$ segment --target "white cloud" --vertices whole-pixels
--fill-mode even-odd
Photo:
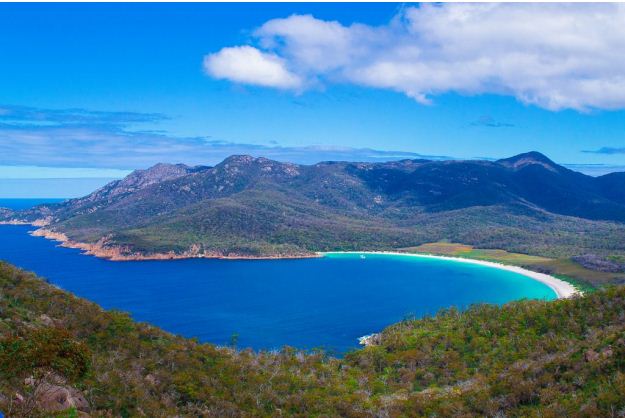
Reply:
[[[273,54],[263,52],[251,46],[224,48],[218,52],[204,57],[204,67],[206,72],[216,78],[228,79],[239,83],[250,84],[283,89],[294,89],[300,87],[302,81],[288,70],[283,59]]]
[[[444,5],[425,4],[418,7],[407,7],[387,25],[376,27],[359,24],[345,26],[338,22],[320,20],[308,15],[297,15],[268,21],[255,32],[257,48],[249,46],[227,48],[206,57],[207,71],[213,76],[237,82],[280,88],[308,87],[320,83],[348,83],[400,92],[422,103],[429,103],[435,95],[450,92],[473,95],[486,93],[512,95],[522,102],[552,110],[569,109],[583,110],[625,108],[625,4],[467,4],[449,3]]]
[[[261,45],[267,48],[277,47],[282,45],[281,52],[296,68],[304,69],[312,73],[330,71],[350,64],[359,53],[358,48],[358,37],[363,40],[362,46],[368,47],[368,43],[363,38],[371,31],[367,26],[357,25],[348,28],[335,21],[324,21],[316,19],[309,15],[294,15],[285,19],[275,19],[267,22],[254,33],[260,39]]]

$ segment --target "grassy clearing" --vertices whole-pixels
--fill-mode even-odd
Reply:
[[[588,291],[600,286],[617,282],[624,279],[624,274],[600,272],[588,269],[568,258],[562,258],[558,259],[511,252],[497,249],[477,249],[470,245],[447,242],[437,242],[401,249],[404,251],[416,253],[423,253],[488,261],[518,266],[541,272],[552,274],[557,277],[570,282],[582,291]]]

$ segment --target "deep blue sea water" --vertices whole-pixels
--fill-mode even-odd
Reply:
[[[67,199],[49,198],[47,199],[43,198],[0,198],[0,207],[9,208],[9,209],[18,210],[26,209],[40,204],[49,203],[58,203]]]
[[[199,259],[162,261],[113,262],[83,255],[77,250],[58,247],[56,242],[28,235],[29,226],[0,226],[0,258],[43,276],[62,288],[98,303],[104,307],[128,311],[136,320],[150,322],[171,332],[218,344],[228,344],[233,334],[239,334],[238,347],[251,347],[255,349],[272,349],[287,345],[302,348],[324,347],[339,354],[357,346],[357,338],[377,331],[408,316],[422,316],[453,305],[462,308],[478,302],[500,303],[523,298],[553,299],[556,295],[547,286],[518,274],[482,266],[440,260],[388,255],[368,255],[363,259],[357,255],[328,256],[323,258],[294,260],[221,260]]]

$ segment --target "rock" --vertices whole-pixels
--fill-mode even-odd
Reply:
[[[585,360],[588,362],[594,362],[602,359],[606,359],[612,357],[614,353],[612,347],[608,346],[603,349],[599,352],[595,351],[591,349],[586,351],[584,355]]]
[[[373,334],[367,335],[359,338],[358,340],[360,345],[367,346],[372,346],[379,345],[381,342],[381,336],[378,332]]]
[[[595,351],[591,349],[587,351],[586,351],[584,355],[585,360],[588,362],[593,362],[598,360],[600,355]]]
[[[55,321],[47,315],[45,314],[41,314],[39,317],[39,319],[44,325],[49,327],[54,325],[55,323]]]
[[[158,379],[153,375],[152,374],[148,374],[144,378],[146,382],[153,386],[157,384],[158,383]]]
[[[82,412],[89,412],[90,408],[88,402],[81,392],[73,388],[68,388],[61,386],[44,383],[37,390],[36,401],[39,408],[49,411],[62,411],[73,407]]]

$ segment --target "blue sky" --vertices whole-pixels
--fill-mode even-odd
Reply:
[[[247,153],[306,163],[327,159],[376,160],[419,157],[444,158],[500,158],[531,150],[541,151],[556,161],[595,174],[625,167],[625,97],[624,36],[618,36],[625,24],[623,7],[612,5],[505,6],[459,5],[428,6],[377,4],[0,4],[0,47],[3,55],[0,71],[0,197],[21,195],[19,178],[75,179],[56,187],[53,195],[79,195],[95,183],[79,188],[76,179],[109,179],[160,161],[212,165],[231,153]]]

